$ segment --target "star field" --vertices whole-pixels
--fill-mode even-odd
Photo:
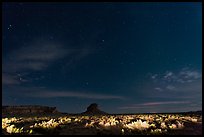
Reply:
[[[139,2],[125,3],[35,3],[18,3],[13,2],[9,3],[3,3],[2,25],[3,29],[2,64],[2,99],[3,105],[41,105],[56,106],[61,112],[76,113],[82,112],[90,103],[97,102],[101,109],[109,113],[175,112],[186,111],[194,111],[201,110],[202,104],[202,57],[202,13],[201,15],[202,7],[200,2],[162,3],[157,2],[151,3],[143,3]]]

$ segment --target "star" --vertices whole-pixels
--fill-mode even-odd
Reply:
[[[138,104],[155,102],[159,102],[161,98],[168,96],[167,101],[186,96],[178,93],[172,94],[170,90],[161,94],[154,94],[154,88],[161,88],[167,91],[166,87],[170,85],[177,87],[182,90],[188,89],[187,93],[189,96],[199,93],[199,98],[196,96],[195,100],[201,100],[202,81],[200,78],[202,73],[201,57],[202,42],[199,35],[194,35],[200,29],[202,5],[196,6],[193,4],[186,4],[182,5],[183,13],[179,11],[181,4],[173,6],[172,4],[136,4],[132,5],[122,4],[104,3],[98,7],[97,4],[86,4],[86,7],[97,7],[95,8],[86,8],[81,4],[74,3],[70,4],[28,4],[27,3],[4,3],[3,8],[3,33],[2,80],[3,100],[2,104],[31,104],[42,103],[52,107],[52,100],[59,111],[71,113],[82,113],[81,108],[87,109],[85,105],[93,101],[107,108],[107,113],[143,113],[151,111],[170,111],[174,109],[176,104],[173,103],[171,107],[167,109],[164,106],[155,108],[133,109],[134,104]],[[109,105],[110,101],[117,105],[128,109],[118,109]],[[164,78],[169,72],[176,73],[172,78]],[[185,80],[186,84],[179,83],[177,79]],[[185,111],[185,109],[176,108],[175,111]],[[127,98],[124,104],[117,103]],[[36,8],[28,8],[35,6],[40,14],[36,14]],[[192,45],[196,42],[196,50]],[[154,100],[148,100],[154,95]],[[71,104],[79,105],[77,108]],[[190,68],[183,71],[184,67]],[[193,78],[186,79],[185,76]],[[146,74],[151,71],[151,75]],[[16,103],[13,98],[17,98]],[[157,11],[163,11],[161,14]],[[195,82],[189,81],[195,79]]]
[[[10,30],[14,27],[10,24],[8,28],[6,29]]]

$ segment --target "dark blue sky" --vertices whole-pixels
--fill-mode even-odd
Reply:
[[[109,113],[172,112],[202,110],[202,16],[202,12],[201,2],[194,3],[190,2],[186,3],[149,3],[135,3],[130,3],[3,3],[3,66],[2,76],[3,94],[2,92],[3,105],[41,105],[56,106],[60,112],[76,113],[83,112],[90,103],[98,103],[100,108]]]

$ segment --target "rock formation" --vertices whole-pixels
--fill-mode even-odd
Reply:
[[[31,114],[53,114],[58,113],[58,110],[57,112],[56,107],[39,106],[33,106],[29,105],[27,106],[3,106],[2,109],[2,115],[16,115]]]
[[[80,114],[85,115],[104,115],[109,114],[105,112],[98,109],[98,105],[95,103],[93,103],[87,107],[87,111]]]

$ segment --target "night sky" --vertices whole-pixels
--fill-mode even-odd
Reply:
[[[169,112],[196,111],[202,109],[202,9],[201,2],[176,3],[132,3],[104,3],[3,3],[2,25],[3,33],[2,37],[3,41],[2,54],[2,105],[38,105],[55,106],[60,112],[75,113],[79,113],[85,111],[88,105],[92,103],[98,103],[100,109],[109,113],[133,113],[156,112]]]

